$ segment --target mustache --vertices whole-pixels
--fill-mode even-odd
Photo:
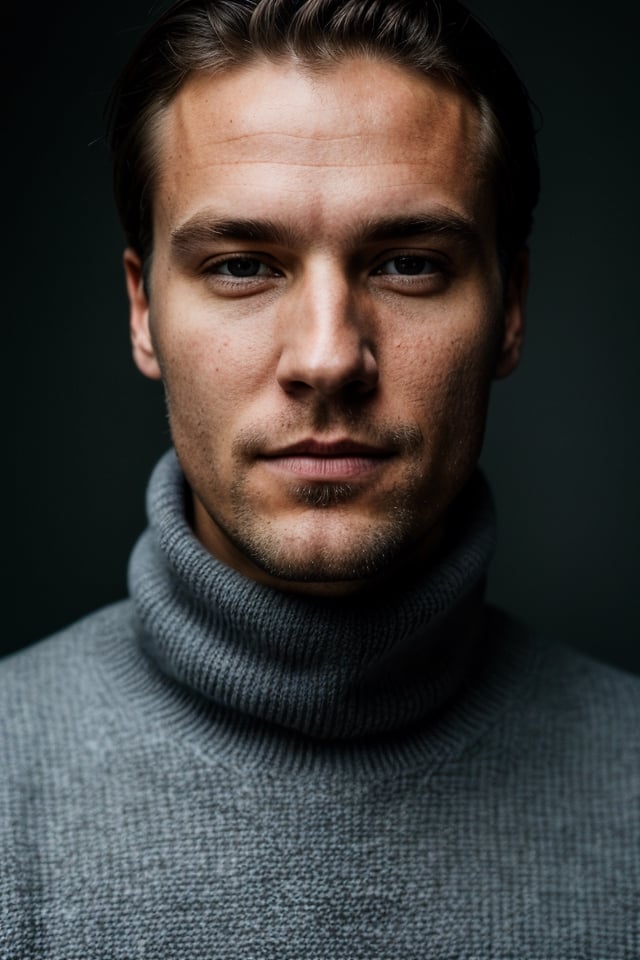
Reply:
[[[318,441],[339,435],[347,438],[355,443],[385,450],[393,453],[414,454],[424,447],[424,437],[422,431],[417,425],[389,421],[373,422],[369,419],[358,418],[357,425],[342,418],[324,422],[319,430],[317,423],[307,423],[305,418],[287,418],[272,422],[268,425],[258,425],[241,430],[234,439],[232,449],[234,458],[245,460],[261,455],[266,450],[277,448],[283,449],[311,436]]]

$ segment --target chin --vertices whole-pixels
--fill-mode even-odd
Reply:
[[[382,574],[415,548],[415,538],[409,534],[416,525],[408,518],[393,517],[393,522],[363,518],[345,517],[341,511],[331,510],[329,502],[317,506],[312,516],[289,520],[283,529],[278,530],[278,524],[267,526],[258,525],[233,536],[234,546],[269,578],[289,584],[351,584],[370,580]]]

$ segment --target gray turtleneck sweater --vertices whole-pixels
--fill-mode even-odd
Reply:
[[[640,956],[640,681],[559,647],[533,642],[512,621],[482,606],[482,585],[493,542],[492,510],[485,484],[477,477],[453,510],[447,546],[437,565],[400,584],[355,599],[323,601],[271,591],[216,562],[194,538],[185,515],[184,482],[172,453],[159,462],[148,492],[150,526],[131,556],[129,600],[100,612],[0,665],[0,751],[0,958],[63,960],[496,960],[638,960]]]

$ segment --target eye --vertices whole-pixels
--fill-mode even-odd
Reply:
[[[207,272],[211,274],[239,279],[269,276],[273,276],[275,271],[257,258],[251,257],[241,257],[239,256],[216,262],[208,266]]]
[[[441,272],[440,266],[433,260],[427,257],[414,255],[402,255],[386,261],[373,271],[375,275],[420,276],[435,274]]]

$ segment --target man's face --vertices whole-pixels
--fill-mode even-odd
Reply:
[[[495,218],[477,112],[466,98],[439,82],[425,80],[393,65],[355,59],[312,74],[292,64],[256,63],[221,76],[191,78],[163,115],[157,139],[159,164],[154,199],[154,244],[148,303],[143,291],[136,254],[126,254],[134,355],[141,372],[164,380],[174,445],[192,491],[195,533],[213,554],[253,579],[287,588],[337,594],[362,585],[373,576],[433,549],[448,506],[467,481],[479,454],[491,377],[508,373],[517,361],[522,326],[522,284],[509,283],[506,297],[496,256]]]

